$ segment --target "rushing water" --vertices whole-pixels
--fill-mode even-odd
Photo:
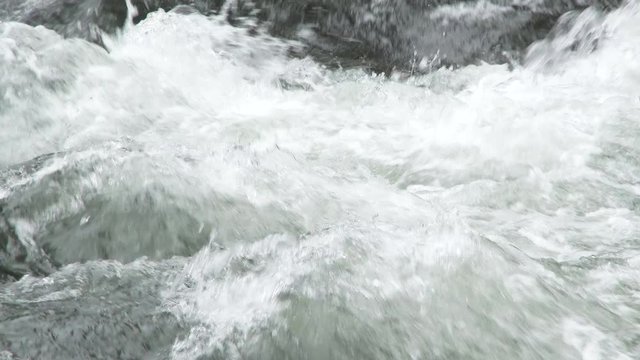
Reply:
[[[630,1],[617,9],[589,8],[565,13],[547,36],[523,50],[522,61],[469,62],[465,52],[455,67],[438,67],[428,46],[403,68],[376,75],[366,66],[337,66],[310,52],[307,40],[319,36],[306,25],[297,28],[296,37],[275,37],[249,17],[239,24],[224,14],[156,10],[114,35],[102,34],[96,44],[39,26],[0,22],[0,359],[590,359],[640,359],[640,5]],[[472,19],[471,23],[490,23],[505,12],[505,1],[435,2],[430,19]],[[39,1],[31,0],[3,15],[8,19]],[[468,44],[454,36],[451,50]],[[370,56],[374,63],[387,52]],[[369,44],[354,38],[346,43]]]

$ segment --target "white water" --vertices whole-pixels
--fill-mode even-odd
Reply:
[[[309,59],[288,59],[287,49],[299,45],[234,28],[215,18],[159,12],[109,42],[110,53],[80,40],[65,40],[49,30],[13,23],[0,24],[0,165],[5,168],[47,153],[57,153],[39,169],[7,179],[0,191],[21,240],[44,241],[54,248],[57,260],[69,265],[48,278],[27,277],[0,289],[0,299],[7,303],[61,299],[89,301],[97,290],[73,279],[87,272],[124,282],[132,289],[154,286],[160,296],[156,306],[136,311],[172,314],[183,331],[153,356],[189,360],[205,354],[213,358],[332,359],[632,359],[640,357],[640,57],[640,6],[631,4],[607,16],[586,10],[574,31],[533,47],[525,67],[481,65],[417,76],[369,76],[357,70],[328,71]],[[24,339],[20,324],[6,319],[0,335],[27,355],[52,346],[49,340]],[[595,52],[588,44],[569,54],[566,49],[577,40],[599,38]],[[68,352],[58,349],[58,356],[92,351],[89,345],[75,341]],[[104,257],[117,260],[72,264]],[[35,291],[53,292],[33,300]]]

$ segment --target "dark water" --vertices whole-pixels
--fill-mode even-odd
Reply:
[[[640,67],[640,7],[636,2],[536,1],[487,0],[471,1],[223,1],[5,0],[0,10],[0,359],[638,359],[640,355]]]
[[[562,14],[591,6],[605,11],[619,7],[621,0],[542,0],[520,1],[506,0],[478,1],[443,0],[355,0],[284,1],[280,0],[234,1],[225,4],[223,0],[132,0],[131,5],[137,9],[133,21],[137,23],[151,12],[161,9],[168,11],[177,6],[189,6],[193,11],[205,14],[217,14],[222,12],[233,25],[248,21],[254,26],[265,26],[272,34],[289,38],[301,38],[308,46],[302,54],[311,54],[316,60],[335,66],[368,66],[379,72],[395,68],[423,70],[425,66],[465,65],[482,61],[502,63],[520,60],[523,52],[531,43],[546,36]],[[43,25],[65,36],[79,37],[101,44],[102,30],[112,34],[126,22],[128,5],[122,0],[46,0],[38,1],[6,0],[3,18],[33,25]]]

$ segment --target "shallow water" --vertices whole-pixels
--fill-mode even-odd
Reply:
[[[228,24],[224,17],[160,11],[104,40],[106,49],[77,38],[64,38],[51,30],[12,22],[0,23],[0,322],[0,359],[140,358],[157,359],[634,359],[640,358],[640,46],[640,5],[631,2],[608,14],[594,8],[565,15],[554,33],[531,46],[522,64],[480,64],[421,73],[372,74],[360,68],[330,69],[312,58],[290,57],[305,44]],[[469,17],[469,7],[445,5],[440,11]]]

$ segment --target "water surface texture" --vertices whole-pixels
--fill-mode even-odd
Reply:
[[[6,0],[0,4],[0,203],[0,359],[496,359],[540,359],[631,360],[640,358],[640,6],[639,2],[511,0],[254,2],[188,1],[110,1]]]

